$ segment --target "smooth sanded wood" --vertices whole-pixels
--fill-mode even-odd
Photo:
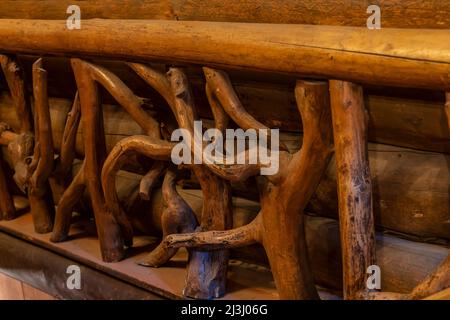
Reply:
[[[366,12],[369,5],[377,5],[381,8],[382,20],[382,27],[405,27],[440,28],[445,29],[450,27],[450,18],[447,14],[450,10],[450,4],[446,1],[430,0],[426,1],[406,0],[307,0],[297,1],[275,0],[211,0],[207,1],[201,0],[123,0],[119,2],[115,0],[79,0],[75,2],[68,0],[43,0],[39,1],[31,0],[2,0],[0,4],[0,18],[43,19],[65,19],[69,16],[66,12],[68,6],[75,4],[80,7],[83,19],[99,18],[108,19],[153,19],[188,20],[249,22],[339,25],[365,26],[370,14]]]
[[[107,58],[159,60],[196,63],[201,65],[229,67],[340,79],[372,84],[443,89],[450,89],[450,34],[444,30],[382,29],[375,32],[366,28],[299,25],[232,23],[209,22],[191,22],[124,20],[86,20],[80,30],[67,30],[66,21],[22,20],[2,19],[0,23],[0,50],[7,52],[44,54],[101,56]]]

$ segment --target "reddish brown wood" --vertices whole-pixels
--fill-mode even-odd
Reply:
[[[209,21],[271,23],[316,24],[328,25],[365,26],[369,15],[366,11],[369,5],[375,4],[380,6],[382,14],[382,28],[433,28],[446,29],[450,28],[450,19],[447,14],[450,9],[450,4],[444,1],[389,0],[379,0],[375,1],[363,0],[357,2],[350,0],[308,0],[296,1],[274,0],[228,0],[224,2],[220,0],[210,0],[206,3],[202,0],[141,0],[137,2],[133,0],[123,0],[119,3],[114,0],[91,0],[77,2],[81,9],[83,19],[92,19],[96,18],[107,19],[162,19],[182,21]],[[63,20],[67,18],[66,8],[72,4],[71,0],[42,0],[38,2],[31,0],[3,0],[0,4],[0,18],[12,18],[54,20]],[[28,9],[33,6],[33,10]]]
[[[292,74],[297,77],[308,76],[327,78],[337,78],[359,83],[449,90],[450,59],[447,54],[449,47],[449,33],[445,30],[424,30],[383,28],[374,32],[366,27],[341,27],[304,25],[227,23],[191,21],[187,22],[152,20],[83,20],[83,27],[75,32],[68,32],[65,21],[37,21],[0,19],[0,47],[6,52],[34,54],[56,54],[70,56],[90,56],[134,60],[163,60],[171,63],[175,61],[225,68],[233,68]]]
[[[19,65],[14,58],[0,54],[0,65],[8,85],[16,114],[20,126],[19,130],[20,136],[11,132],[8,124],[2,124],[2,136],[5,140],[4,143],[9,146],[15,166],[15,172],[14,179],[19,182],[21,189],[25,189],[25,182],[28,178],[28,174],[25,161],[26,157],[30,156],[32,151],[31,132],[33,128],[33,124],[29,102],[26,92],[23,70]],[[14,206],[5,175],[3,159],[0,159],[0,209],[4,219],[13,219],[16,214]]]
[[[161,216],[162,240],[158,247],[151,252],[145,259],[139,262],[141,265],[154,267],[158,267],[166,263],[175,255],[179,248],[169,248],[166,239],[166,237],[171,234],[194,232],[198,224],[194,213],[187,203],[185,201],[178,193],[176,189],[176,172],[172,166],[167,172],[164,179],[162,190],[163,198],[167,206]],[[199,268],[198,272],[202,272]]]
[[[227,231],[216,231],[169,236],[167,240],[171,246],[176,247],[180,246],[206,248],[228,248],[244,246],[257,242],[262,243],[267,253],[274,278],[281,299],[314,299],[318,298],[309,265],[306,249],[302,214],[306,204],[316,188],[325,169],[331,154],[331,119],[329,105],[328,86],[324,83],[297,81],[296,94],[298,107],[302,118],[305,124],[305,134],[301,150],[292,155],[284,151],[280,152],[280,171],[275,176],[259,177],[259,186],[261,197],[261,211],[251,223],[240,228]],[[224,84],[215,84],[209,81],[213,93],[222,90]],[[226,88],[233,88],[227,83]],[[224,97],[222,104],[231,102],[226,102]]]
[[[12,197],[9,191],[8,184],[4,170],[4,165],[3,157],[0,151],[0,219],[10,220],[14,218],[16,213]]]
[[[344,279],[344,298],[349,299],[359,298],[366,290],[366,273],[369,266],[375,264],[374,226],[372,210],[372,196],[370,170],[368,161],[367,140],[367,117],[364,105],[362,87],[352,83],[335,80],[330,80],[330,93],[333,121],[334,141],[336,152],[336,157],[339,209],[339,213]]]
[[[73,205],[78,201],[82,194],[83,184],[86,188],[90,197],[95,217],[98,235],[103,259],[108,262],[118,261],[123,258],[125,252],[124,249],[125,242],[121,227],[106,207],[100,181],[101,169],[106,155],[103,125],[103,118],[98,99],[98,88],[92,76],[90,65],[78,59],[72,59],[72,65],[79,90],[80,103],[81,107],[81,119],[84,130],[85,159],[81,173],[78,174],[62,197],[58,207],[55,232],[52,236],[52,241],[63,241],[67,236],[66,231],[68,231],[67,225],[72,214]]]
[[[3,55],[0,55],[0,63],[8,85],[15,106],[16,114],[20,124],[19,133],[33,132],[33,118],[25,83],[23,70],[16,60],[11,57]]]
[[[53,227],[54,211],[54,205],[48,180],[54,168],[54,156],[50,114],[49,109],[47,93],[47,73],[43,68],[42,59],[38,59],[33,65],[33,90],[35,105],[35,146],[33,158],[29,168],[31,176],[29,181],[28,190],[31,211],[33,216],[36,232],[41,233],[46,233],[51,231]]]
[[[73,162],[76,156],[76,138],[81,116],[81,110],[78,92],[77,92],[74,99],[72,107],[67,116],[63,134],[59,149],[60,151],[59,157],[55,166],[55,171],[51,180],[52,187],[55,203],[59,202],[63,194],[70,184],[72,177],[72,168]]]
[[[142,199],[146,200],[150,200],[151,196],[151,193],[153,188],[158,181],[158,179],[165,171],[166,167],[166,163],[162,161],[155,161],[148,173],[143,177],[140,183],[140,190],[139,194]]]

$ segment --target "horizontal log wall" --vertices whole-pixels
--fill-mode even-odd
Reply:
[[[445,100],[444,92],[426,90],[365,86],[365,103],[369,113],[369,141],[429,151],[433,151],[446,153],[450,152],[450,135],[444,109]],[[301,125],[294,97],[295,78],[270,74],[247,73],[240,71],[231,71],[230,76],[239,97],[246,109],[260,121],[271,128],[279,128],[284,131],[301,131]],[[55,58],[45,58],[44,63],[49,75],[49,96],[64,98],[72,100],[75,94],[76,88],[71,68],[67,59]],[[168,107],[163,99],[146,84],[128,67],[123,62],[109,61],[95,61],[110,70],[117,75],[138,95],[148,99],[149,106],[157,110],[160,114],[167,113]],[[188,68],[188,74],[193,86],[193,92],[201,117],[212,118],[210,108],[204,92],[205,83],[203,75],[199,73],[199,68]],[[31,78],[31,67],[36,57],[25,56],[20,59],[27,74],[27,78]],[[13,124],[17,122],[14,118],[14,110],[6,111],[8,106],[4,106],[0,112],[4,121]],[[103,103],[112,104],[118,104],[110,95],[103,91]],[[4,113],[12,113],[10,117]],[[2,99],[6,105],[7,100]]]
[[[421,151],[378,144],[369,144],[369,156],[373,181],[374,209],[377,226],[408,234],[422,240],[435,241],[439,238],[450,239],[450,207],[446,204],[450,203],[450,175],[449,170],[450,156],[439,153]],[[128,136],[142,133],[141,129],[129,116],[123,109],[113,105],[105,105],[105,128],[107,147],[109,151],[119,141]],[[336,171],[333,159],[329,166],[326,174],[307,208],[311,211],[324,216],[337,217]],[[51,98],[50,102],[55,148],[59,149],[66,114],[71,105],[71,100]],[[0,120],[10,123],[13,128],[19,126],[8,95],[0,93]],[[371,110],[371,114],[390,121],[388,113],[378,115],[377,113],[381,107],[396,109],[397,103],[384,105],[385,98],[381,97],[369,97],[369,101],[381,104],[376,108]],[[283,134],[281,139],[293,152],[299,148],[301,137],[295,134]],[[257,199],[257,194],[250,192],[256,188],[236,183],[235,189],[238,194]],[[81,137],[83,128],[79,128],[76,147],[78,155],[82,156],[84,152]],[[422,110],[432,110],[441,113],[436,105],[423,102],[423,109],[419,106],[415,109],[419,115]],[[429,120],[425,122],[428,128],[432,128],[432,114],[424,113],[430,116]],[[250,92],[247,87],[238,87],[244,92]],[[256,109],[256,101],[251,105]],[[402,124],[401,116],[397,123]],[[249,99],[256,99],[256,95]],[[4,152],[5,157],[9,154]],[[380,121],[380,125],[385,122]]]
[[[450,27],[450,4],[446,1],[430,0],[426,1],[408,0],[306,0],[299,1],[273,0],[211,0],[207,1],[199,0],[144,0],[140,1],[130,0],[79,0],[75,2],[70,0],[20,0],[2,0],[0,4],[0,18],[41,19],[54,19],[58,20],[67,18],[66,10],[69,5],[75,4],[81,7],[83,19],[99,18],[108,19],[166,19],[184,21],[195,20],[206,21],[278,23],[313,24],[359,26],[365,26],[368,15],[365,11],[369,5],[379,5],[382,11],[382,27],[409,28],[419,27],[426,28],[440,28],[444,29]]]

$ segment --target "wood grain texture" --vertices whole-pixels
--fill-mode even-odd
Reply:
[[[66,28],[65,21],[23,20],[2,19],[0,23],[0,48],[6,52],[36,54],[87,55],[108,58],[158,60],[197,63],[204,65],[246,69],[330,78],[381,85],[420,87],[447,90],[450,86],[449,32],[442,30],[382,29],[374,33],[366,28],[301,25],[225,23],[217,22],[180,22],[156,20],[151,21],[129,20],[93,20],[85,21],[82,29],[72,32]]]
[[[447,153],[450,148],[449,131],[442,106],[445,102],[444,93],[437,91],[364,86],[365,103],[369,113],[369,141],[423,150]],[[246,73],[230,70],[229,74],[238,97],[247,110],[257,120],[266,126],[294,132],[301,131],[302,126],[298,118],[293,90],[296,78],[255,73]],[[147,86],[135,73],[122,62],[100,60],[95,62],[119,76],[139,97],[145,98],[151,109],[160,119],[166,117],[164,100]],[[49,79],[49,96],[56,98],[65,98],[72,101],[76,91],[76,86],[73,80],[68,59],[46,57],[45,64]],[[199,68],[189,68],[185,71],[189,77],[200,117],[205,118],[213,117],[205,92],[205,80]],[[1,97],[0,118],[17,131],[17,120],[16,120],[7,99]],[[19,59],[25,70],[29,71],[35,58],[19,56]],[[109,95],[103,91],[100,94],[105,105],[113,105],[118,103]],[[56,114],[56,102],[51,98],[50,104],[53,119]],[[122,125],[129,122],[120,119],[121,126],[116,128],[116,134],[122,133]],[[104,128],[108,134],[110,119],[106,119]],[[109,116],[112,111],[108,106],[105,110],[105,116]],[[55,139],[61,136],[59,123]],[[57,101],[61,108],[66,108],[61,99]],[[83,150],[78,138],[77,151]],[[107,135],[107,144],[113,136]],[[30,79],[32,75],[26,72],[25,76]],[[61,117],[66,114],[61,109]],[[127,114],[123,116],[129,118]],[[59,145],[55,147],[59,150]]]
[[[382,271],[381,281],[383,290],[404,293],[410,292],[439,266],[447,257],[448,249],[442,246],[423,243],[405,239],[405,235],[396,236],[391,233],[385,231],[376,233],[376,247],[377,263]],[[307,246],[312,270],[316,283],[324,287],[342,290],[342,264],[339,225],[338,220],[319,217],[306,214],[305,221]],[[157,225],[163,210],[161,198],[161,191],[156,188],[150,202],[138,200],[134,202],[132,197],[126,207],[133,224],[139,232],[160,236],[161,226]],[[260,209],[260,203],[240,198],[233,198],[233,228],[240,228],[246,225],[256,217]],[[242,247],[231,250],[231,257],[237,259],[253,263],[268,265],[267,257],[263,248],[259,244],[248,247]],[[140,176],[126,172],[121,172],[118,176],[119,193],[123,195],[137,195]],[[201,217],[202,203],[202,195],[199,189],[182,189],[178,187],[178,192],[194,211],[197,217]],[[246,238],[240,238],[243,244]]]
[[[80,6],[83,19],[101,18],[106,19],[153,19],[188,20],[275,23],[316,24],[333,25],[365,26],[368,15],[365,11],[369,5],[375,4],[380,6],[382,14],[382,27],[416,28],[450,28],[450,20],[448,14],[450,7],[447,2],[434,0],[429,1],[411,0],[363,0],[359,1],[345,0],[305,0],[301,1],[269,0],[229,0],[225,2],[218,0],[211,0],[207,2],[200,0],[146,0],[142,1],[126,0],[118,3],[114,0],[77,0],[76,5]],[[3,0],[0,4],[0,18],[43,19],[55,19],[60,20],[69,17],[65,9],[74,2],[67,0],[43,0],[39,1],[27,0]]]
[[[368,267],[375,264],[375,238],[374,221],[372,209],[372,189],[367,146],[367,119],[364,105],[362,87],[352,83],[334,80],[330,80],[330,96],[333,124],[335,152],[337,171],[337,183],[339,210],[339,218],[341,230],[341,239],[343,266],[344,296],[347,299],[360,299],[359,293],[366,291],[366,271]]]
[[[450,218],[449,207],[441,204],[450,202],[449,185],[450,177],[448,170],[449,157],[443,153],[426,152],[380,144],[369,143],[369,159],[373,182],[374,212],[376,226],[404,233],[421,241],[436,241],[440,239],[449,239],[450,226],[447,222]],[[374,121],[376,125],[385,123],[388,128],[383,131],[375,130],[378,137],[392,127],[392,134],[403,125],[402,133],[395,134],[396,139],[403,139],[410,144],[418,143],[417,134],[420,132],[431,136],[425,141],[434,141],[439,145],[439,149],[450,148],[446,138],[446,117],[442,103],[410,100],[411,105],[400,99],[375,96],[367,99],[369,106],[369,122]],[[131,135],[142,134],[142,130],[123,109],[115,105],[103,105],[107,151],[109,152],[118,141]],[[317,191],[313,196],[308,206],[309,211],[323,216],[336,218],[338,214],[336,183],[335,159],[333,156]],[[64,99],[49,98],[55,149],[59,151],[66,116],[72,102]],[[0,118],[16,129],[18,125],[10,98],[4,94],[0,96]],[[281,135],[281,140],[294,153],[301,145],[301,135],[293,133]],[[83,130],[80,126],[77,136],[76,149],[78,158],[84,154],[82,135]],[[238,85],[236,90],[244,101],[248,102],[250,93]],[[249,198],[254,186],[247,189],[237,188],[235,184],[235,191]],[[244,103],[257,117],[256,103],[259,99],[253,103]],[[3,155],[7,164],[11,164],[9,153],[4,151]],[[289,116],[293,122],[298,115],[293,113]],[[424,142],[421,146],[427,146],[429,142]],[[401,114],[405,115],[406,119],[402,120]],[[389,111],[393,113],[392,117],[389,116]],[[418,131],[411,131],[416,127]]]
[[[261,243],[266,251],[277,288],[281,299],[317,299],[318,295],[314,285],[306,248],[303,212],[318,183],[328,163],[332,150],[331,118],[327,82],[299,81],[296,85],[296,98],[299,112],[305,124],[305,136],[302,148],[293,154],[289,154],[285,151],[279,151],[279,171],[273,175],[257,177],[261,208],[257,216],[249,223],[241,227],[224,231],[208,231],[186,234],[175,234],[167,237],[170,247],[182,247],[204,249],[224,249],[240,247]],[[228,96],[222,98],[221,105],[227,104],[228,114],[233,113],[239,114],[249,122],[254,124],[255,120],[243,109]],[[219,102],[220,101],[217,93],[233,89],[225,79],[225,83],[212,81],[208,83]],[[248,177],[225,170],[222,177],[229,180],[243,180]],[[220,77],[220,73],[211,71],[211,77]]]
[[[33,65],[33,94],[35,102],[35,147],[32,160],[28,168],[31,175],[27,190],[29,198],[31,211],[34,219],[35,227],[36,232],[41,233],[51,232],[53,228],[53,221],[55,213],[53,197],[50,189],[49,178],[54,169],[54,155],[52,131],[47,89],[47,72],[43,68],[42,59],[38,59]]]

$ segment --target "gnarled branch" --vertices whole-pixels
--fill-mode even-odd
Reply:
[[[166,173],[162,187],[163,197],[168,207],[164,211],[161,218],[161,222],[163,234],[161,243],[143,260],[138,263],[142,265],[154,267],[158,267],[169,261],[177,252],[178,248],[168,246],[168,240],[166,237],[170,234],[193,232],[198,224],[193,211],[185,201],[178,193],[175,186],[176,178],[176,172],[172,166]]]
[[[139,125],[144,131],[148,135],[156,138],[160,138],[159,125],[157,121],[145,112],[142,108],[143,100],[134,95],[132,91],[114,74],[105,68],[90,63],[84,62],[89,71],[92,78],[104,86],[104,87],[130,115]]]
[[[178,234],[172,234],[166,237],[165,241],[166,241],[168,247],[173,248],[178,248],[182,247],[191,248],[196,248],[204,250],[216,250],[236,248],[250,245],[261,241],[261,215],[257,215],[255,219],[247,225],[234,229],[222,231],[209,231]]]

